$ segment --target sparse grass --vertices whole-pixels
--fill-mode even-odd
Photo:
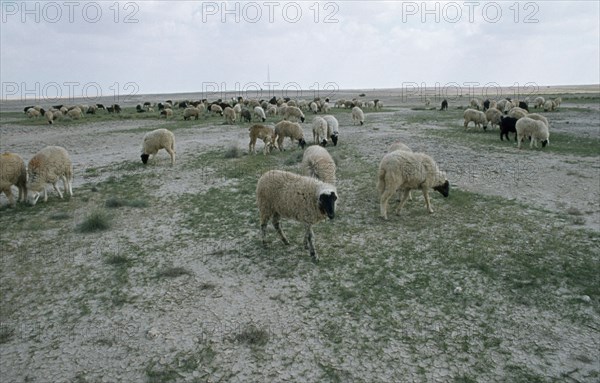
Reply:
[[[150,206],[146,201],[138,199],[134,200],[129,200],[113,197],[110,198],[105,201],[105,207],[110,208],[131,207],[138,208],[142,208]]]
[[[157,272],[157,278],[175,278],[186,275],[190,276],[194,274],[190,271],[182,267],[170,267],[161,270]]]
[[[243,154],[242,150],[236,145],[232,145],[226,149],[224,154],[224,158],[228,159],[237,158],[241,157]]]
[[[108,230],[111,226],[110,218],[104,212],[100,211],[94,211],[87,216],[77,227],[77,231],[84,233],[89,233]]]
[[[245,344],[251,346],[257,346],[261,347],[267,344],[269,340],[269,335],[267,331],[252,324],[247,324],[239,333],[235,334],[234,339],[236,342]]]

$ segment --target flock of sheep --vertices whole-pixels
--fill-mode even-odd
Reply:
[[[271,170],[262,175],[257,184],[256,195],[260,218],[262,241],[266,245],[266,229],[270,221],[283,242],[289,244],[280,224],[282,218],[292,219],[304,224],[306,229],[304,243],[312,258],[318,259],[314,244],[313,225],[327,218],[333,219],[338,195],[336,187],[336,164],[325,147],[331,142],[336,147],[339,139],[339,122],[335,116],[326,114],[330,109],[329,100],[299,101],[274,97],[268,101],[233,99],[231,105],[220,100],[210,103],[206,101],[173,103],[169,101],[158,104],[159,114],[168,118],[174,117],[174,105],[183,110],[182,116],[186,120],[210,113],[223,116],[229,125],[239,121],[258,121],[249,127],[249,153],[256,154],[256,142],[261,139],[264,144],[263,154],[267,156],[274,148],[284,151],[283,144],[286,137],[303,149],[307,145],[302,124],[307,120],[304,112],[315,114],[312,121],[313,143],[304,152],[302,161],[303,175],[280,170]],[[377,175],[377,189],[379,193],[381,218],[387,219],[387,208],[390,198],[399,193],[398,214],[410,196],[410,191],[420,189],[423,194],[427,210],[433,213],[428,193],[430,188],[448,197],[450,185],[446,177],[431,157],[424,153],[415,153],[403,143],[395,142],[380,162]],[[11,191],[11,185],[17,186],[19,193],[18,200],[34,205],[42,194],[47,202],[46,184],[50,183],[62,199],[63,195],[56,185],[59,180],[63,180],[64,192],[72,196],[73,167],[67,151],[62,147],[48,146],[32,157],[27,166],[21,157],[13,153],[5,153],[0,156],[1,181],[0,192],[4,192],[12,207],[16,204]],[[537,145],[538,139],[545,147],[549,137],[547,119],[539,114],[528,112],[528,103],[506,100],[493,101],[473,99],[463,115],[465,129],[472,122],[486,130],[488,124],[500,126],[501,138],[511,132],[515,132],[519,149],[525,137],[531,137],[531,145]],[[170,156],[171,166],[175,164],[175,135],[167,129],[156,129],[143,136],[141,160],[145,164],[163,148]],[[120,113],[121,107],[113,104],[107,108],[98,104],[93,106],[53,107],[46,111],[38,106],[25,107],[24,112],[32,118],[43,116],[51,123],[62,115],[79,118],[85,113],[94,114],[99,109],[105,109],[110,113]],[[379,100],[364,102],[356,100],[337,100],[335,107],[351,109],[352,123],[364,124],[365,117],[361,107],[377,110],[383,106]],[[534,100],[534,108],[542,107],[546,110],[553,110],[560,105],[561,99],[547,100],[539,97]],[[268,116],[282,116],[283,120],[272,126],[262,124]],[[154,105],[147,103],[136,107],[137,112],[153,112]],[[444,99],[441,110],[446,110],[449,104]]]

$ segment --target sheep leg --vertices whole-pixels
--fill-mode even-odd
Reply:
[[[169,154],[171,159],[171,165],[174,165],[175,161],[175,151],[170,148],[166,148],[166,150]]]
[[[434,212],[431,205],[430,200],[428,193],[427,188],[422,188],[423,195],[425,200],[428,211],[430,214]]]
[[[282,241],[285,245],[289,245],[289,242],[282,230],[280,223],[280,218],[277,214],[273,216],[272,222],[273,226],[279,235]]]
[[[56,180],[56,181],[52,183],[52,185],[54,189],[58,194],[61,199],[63,198],[63,194],[60,191],[57,186],[57,181],[59,180]]]
[[[261,226],[262,240],[264,246],[265,244],[265,247],[267,243],[266,239],[266,235],[267,227],[268,220],[267,220],[262,223],[261,222]]]
[[[46,188],[44,185],[43,191],[44,197],[43,201],[46,202],[47,202],[48,197]]]
[[[4,191],[6,195],[9,202],[10,206],[14,208],[16,205],[10,186],[7,187],[9,188],[4,189]]]
[[[387,187],[382,194],[380,200],[380,213],[382,218],[387,220],[387,207],[389,199],[395,194],[395,190],[389,190]]]
[[[318,260],[319,259],[317,254],[316,253],[314,246],[313,239],[314,241],[314,233],[312,229],[311,225],[306,225],[305,242],[305,248],[309,250],[310,255],[314,260]]]
[[[400,212],[403,207],[408,199],[409,193],[410,195],[410,191],[409,189],[407,190],[402,190],[402,193],[401,200],[396,210],[396,214],[400,214]]]

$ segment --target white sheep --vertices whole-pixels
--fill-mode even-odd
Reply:
[[[487,122],[491,123],[491,127],[494,128],[495,124],[499,126],[501,119],[502,115],[503,116],[502,112],[495,108],[490,107],[485,113],[486,118]]]
[[[291,118],[296,119],[294,120],[300,119],[301,123],[305,121],[305,117],[304,114],[300,108],[291,106],[286,106],[283,112],[283,120],[287,120]]]
[[[558,97],[553,100],[553,101],[555,108],[558,108],[562,102],[562,98],[560,97]]]
[[[521,150],[521,145],[523,140],[527,137],[531,137],[530,148],[534,146],[537,148],[537,140],[541,141],[543,147],[549,144],[549,132],[548,127],[543,121],[539,120],[535,120],[528,117],[524,117],[519,119],[516,123],[517,139],[518,144],[517,147]]]
[[[164,128],[154,130],[145,134],[143,138],[141,160],[146,165],[150,156],[154,157],[160,149],[164,149],[169,153],[171,160],[171,165],[174,165],[175,161],[175,138],[172,132]]]
[[[14,185],[18,187],[18,202],[25,202],[27,195],[27,172],[24,160],[19,155],[8,152],[0,155],[0,193],[4,192],[9,202],[10,206],[15,207],[16,203],[12,194],[11,186]]]
[[[335,185],[336,181],[336,165],[334,160],[326,149],[318,145],[312,145],[306,149],[303,155],[302,165],[305,175],[313,177],[330,184]]]
[[[509,117],[513,117],[514,118],[519,119],[526,116],[528,113],[528,111],[519,107],[514,107],[509,110],[508,115]]]
[[[221,116],[223,116],[223,110],[221,106],[216,104],[212,104],[210,107],[210,111]]]
[[[336,147],[339,137],[339,123],[336,117],[335,117],[331,115],[325,115],[322,117],[327,123],[327,138],[332,140],[332,142]]]
[[[545,123],[549,130],[550,127],[547,118],[537,113],[531,113],[526,116],[532,119],[541,121]]]
[[[265,144],[263,152],[265,156],[266,154],[271,151],[275,141],[274,139],[275,131],[272,127],[260,124],[254,124],[249,129],[250,142],[249,143],[249,153],[256,154],[255,147],[257,139],[261,139]]]
[[[242,104],[240,103],[238,103],[234,105],[233,109],[236,115],[236,120],[240,121],[241,120]]]
[[[355,122],[359,122],[361,126],[362,125],[364,124],[364,118],[365,120],[364,112],[357,106],[356,106],[352,108],[352,115],[353,125],[354,123]]]
[[[236,113],[233,108],[229,107],[225,107],[225,108],[223,111],[224,116],[227,124],[234,124],[234,123],[236,120]]]
[[[322,112],[325,113],[329,113],[329,112],[331,108],[329,103],[328,102],[324,102],[321,107]]]
[[[426,98],[425,101],[425,107],[429,107],[431,103],[431,99],[430,98]]]
[[[546,100],[543,106],[544,111],[554,111],[555,107],[555,105],[553,101],[551,100]]]
[[[397,190],[402,190],[403,194],[399,205],[396,212],[399,213],[406,202],[408,198],[410,190],[415,189],[421,189],[428,209],[429,213],[433,213],[427,189],[432,188],[439,192],[446,198],[449,193],[449,183],[444,173],[439,170],[437,165],[431,157],[423,153],[414,153],[398,150],[389,153],[384,156],[379,166],[377,187],[380,195],[380,210],[382,218],[387,219],[387,208],[388,200],[395,194]]]
[[[481,110],[483,105],[481,100],[477,98],[473,98],[475,99],[471,99],[470,104],[470,105],[472,108],[476,108],[477,110]]]
[[[290,122],[285,120],[281,121],[275,125],[275,133],[274,140],[277,144],[280,151],[283,151],[283,142],[285,137],[289,137],[292,141],[297,140],[300,147],[303,149],[306,144],[302,128],[299,123]]]
[[[327,141],[328,124],[325,119],[318,116],[314,118],[312,125],[313,125],[312,132],[313,130],[313,139],[315,144],[320,144],[326,147]]]
[[[54,117],[54,113],[51,111],[46,111],[44,115],[44,116],[49,124],[53,124]]]
[[[67,113],[67,115],[72,119],[76,120],[82,118],[83,116],[82,110],[78,107],[74,107],[76,108],[70,109]]]
[[[546,101],[543,96],[539,96],[534,99],[534,105],[533,105],[536,109],[540,107],[543,107]]]
[[[311,111],[315,114],[319,113],[318,112],[318,107],[317,103],[313,101],[309,105]]]
[[[196,120],[198,120],[200,115],[200,111],[197,108],[193,107],[189,107],[184,109],[183,118],[185,120],[190,120],[192,116]]]
[[[263,245],[267,245],[266,236],[267,223],[272,219],[272,224],[285,246],[290,244],[282,230],[280,223],[280,218],[289,218],[305,224],[304,245],[313,259],[318,260],[318,256],[314,247],[314,233],[312,229],[313,225],[327,218],[333,219],[335,215],[335,205],[338,198],[335,186],[323,182],[311,177],[302,176],[289,172],[277,170],[271,170],[262,175],[257,184],[256,195],[260,218],[260,223]]]
[[[506,113],[513,107],[512,103],[509,100],[503,99],[498,101],[497,102],[496,108],[501,111],[505,113]]]
[[[388,152],[392,152],[397,150],[409,152],[413,153],[413,150],[401,141],[397,141],[390,145]],[[408,198],[411,202],[413,200],[412,195],[412,191],[409,191],[409,194]],[[401,198],[403,194],[401,190],[399,190],[400,198]]]
[[[37,110],[34,108],[29,108],[26,113],[29,118],[39,118],[41,115],[41,113]]]
[[[159,117],[163,115],[164,115],[166,119],[167,119],[173,116],[173,110],[170,108],[166,108],[162,110],[161,109],[159,116]]]
[[[255,106],[253,110],[254,114],[254,116],[264,122],[266,121],[266,117],[264,109],[260,106]]]
[[[265,112],[267,116],[271,116],[272,117],[277,115],[278,110],[277,106],[273,104],[269,104],[269,105],[267,108],[266,112]]]
[[[42,191],[44,196],[43,201],[47,202],[47,192],[45,186],[48,183],[52,184],[54,189],[62,200],[63,196],[56,184],[60,178],[63,182],[64,192],[72,197],[73,166],[67,150],[62,147],[56,146],[47,146],[34,155],[30,160],[28,164],[28,189],[34,193],[29,194],[28,201],[31,205],[35,205]]]
[[[487,119],[485,113],[474,109],[466,109],[463,114],[464,120],[464,128],[467,129],[470,122],[474,122],[476,128],[480,126],[485,130],[487,127]]]

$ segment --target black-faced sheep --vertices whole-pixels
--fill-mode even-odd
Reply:
[[[433,213],[427,189],[432,188],[439,192],[446,198],[449,194],[449,183],[444,173],[439,170],[437,165],[431,157],[423,153],[414,153],[398,150],[389,153],[384,156],[379,166],[377,187],[380,195],[380,210],[382,218],[387,219],[387,208],[388,200],[395,194],[397,190],[402,190],[403,194],[399,205],[396,212],[399,213],[408,198],[410,190],[417,189],[421,189],[426,203],[427,209],[429,213]]]
[[[302,165],[305,175],[313,177],[330,184],[335,185],[336,181],[336,165],[334,160],[326,149],[318,145],[312,145],[306,149],[303,155]]]
[[[174,165],[175,161],[175,138],[173,133],[166,129],[157,129],[150,132],[146,133],[143,139],[141,159],[144,164],[147,164],[150,156],[154,157],[160,149],[164,149],[169,153],[171,160],[171,165]]]
[[[283,142],[285,137],[289,137],[292,141],[297,140],[300,147],[304,149],[306,142],[304,138],[303,132],[302,128],[299,123],[290,122],[285,120],[281,121],[275,125],[275,140],[280,151],[283,151]]]
[[[213,105],[210,105],[210,111],[221,116],[223,116],[223,110],[220,105],[215,104],[211,104]]]
[[[501,117],[504,115],[498,109],[494,108],[490,108],[485,111],[485,113],[486,119],[489,124],[490,122],[493,129],[495,125],[500,125]]]
[[[72,196],[72,189],[73,169],[71,160],[67,151],[63,147],[55,146],[49,146],[42,149],[31,158],[28,164],[28,189],[33,192],[28,196],[28,201],[31,205],[35,205],[42,191],[44,195],[43,201],[47,202],[47,192],[45,186],[48,183],[52,184],[54,189],[62,200],[63,196],[56,184],[60,178],[63,182],[64,192]]]
[[[364,113],[358,106],[356,106],[352,108],[352,112],[351,112],[353,123],[357,122],[361,125],[365,124],[364,123],[365,118]]]
[[[266,117],[264,109],[260,106],[257,106],[253,108],[254,116],[264,122],[266,121]]]
[[[517,140],[518,144],[518,148],[521,149],[521,145],[523,140],[527,137],[531,137],[530,147],[535,146],[537,149],[537,140],[541,141],[543,148],[549,143],[549,132],[548,127],[543,121],[539,120],[535,120],[527,117],[524,117],[519,119],[516,123]]]
[[[17,154],[7,152],[0,155],[0,193],[4,192],[9,202],[10,206],[14,207],[17,206],[12,193],[11,186],[14,185],[18,187],[18,202],[25,202],[27,197],[27,171],[24,160]]]
[[[298,107],[288,106],[286,106],[284,111],[283,118],[285,120],[289,120],[290,118],[296,120],[300,119],[299,120],[303,123],[305,121],[305,117],[303,112]]]
[[[333,116],[331,115],[324,115],[323,118],[327,123],[327,137],[331,139],[332,143],[336,146],[338,142],[339,136],[339,123],[337,119]]]
[[[289,242],[282,230],[280,223],[280,218],[289,218],[305,224],[304,244],[313,259],[319,260],[314,245],[314,233],[311,226],[327,218],[331,219],[335,218],[335,206],[338,198],[335,186],[323,182],[311,177],[302,176],[289,172],[277,170],[271,170],[262,175],[257,184],[256,195],[260,218],[260,223],[263,246],[267,244],[266,238],[267,224],[271,220],[274,227],[284,244],[289,245]]]
[[[328,125],[325,119],[317,116],[313,120],[312,127],[313,135],[313,139],[315,144],[320,144],[323,146],[327,146],[327,139]]]
[[[485,113],[474,109],[466,109],[463,114],[464,120],[464,128],[467,129],[470,122],[474,122],[475,127],[483,127],[484,131],[487,127],[487,119]]]
[[[194,107],[184,108],[183,119],[186,120],[190,120],[192,116],[196,120],[198,120],[200,115],[200,111],[196,108]]]

